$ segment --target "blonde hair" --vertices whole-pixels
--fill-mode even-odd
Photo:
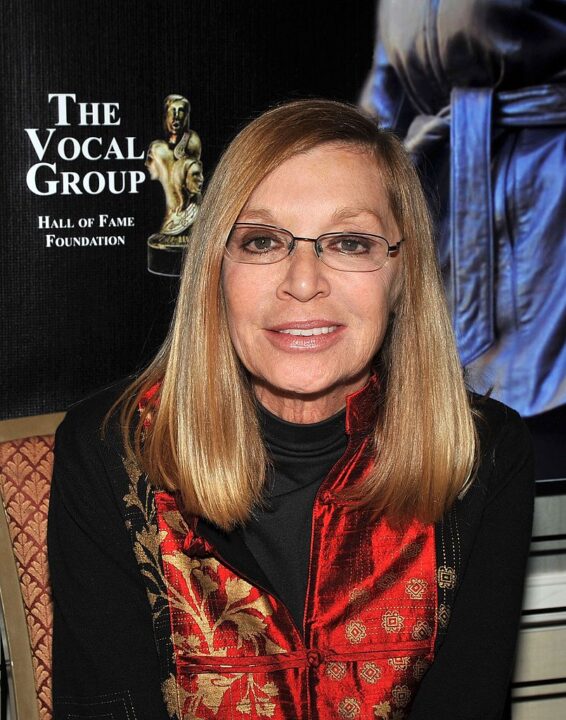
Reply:
[[[381,171],[393,215],[403,239],[402,288],[389,329],[376,361],[383,389],[374,441],[375,465],[361,487],[350,494],[362,505],[397,522],[416,518],[426,523],[438,520],[471,479],[477,454],[477,437],[438,272],[427,205],[415,169],[398,139],[353,106],[325,100],[302,100],[275,107],[257,118],[241,131],[225,151],[208,186],[183,267],[179,295],[169,335],[154,360],[121,397],[125,447],[130,459],[135,459],[155,486],[179,492],[187,512],[205,517],[226,530],[246,521],[261,497],[268,459],[260,433],[251,384],[230,340],[221,284],[221,270],[226,237],[253,190],[269,172],[291,157],[325,143],[349,144],[372,154]],[[138,402],[158,382],[158,397],[138,413]]]

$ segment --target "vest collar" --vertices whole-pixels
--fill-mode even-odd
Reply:
[[[374,372],[370,377],[366,385],[359,390],[346,397],[346,431],[347,435],[366,434],[374,430],[377,421],[381,399],[381,387],[376,373]]]

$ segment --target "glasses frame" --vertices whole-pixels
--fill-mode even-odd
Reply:
[[[276,264],[292,256],[297,246],[297,241],[305,241],[313,243],[313,247],[315,254],[326,266],[331,268],[340,272],[373,272],[384,267],[388,259],[395,253],[399,252],[401,244],[405,241],[403,237],[395,244],[390,244],[387,239],[380,235],[370,233],[345,231],[325,233],[316,238],[295,236],[289,231],[281,227],[260,223],[235,223],[227,238],[224,250],[226,256],[233,261],[240,264],[259,265],[267,265]],[[337,268],[330,265],[324,260],[318,245],[321,239],[328,237],[353,236],[365,238],[374,239],[385,242],[387,246],[387,252],[383,264],[377,267],[365,270],[361,269],[357,270],[353,269]],[[238,228],[257,228],[275,231],[283,233],[291,239],[288,252],[283,258],[269,262],[257,262],[235,259],[229,252],[227,246],[228,241],[233,230]]]

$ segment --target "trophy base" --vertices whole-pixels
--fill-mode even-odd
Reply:
[[[148,241],[147,262],[147,268],[150,273],[163,276],[174,277],[180,276],[184,251],[187,246],[189,239],[188,235],[173,236],[160,233],[155,233],[149,237]]]

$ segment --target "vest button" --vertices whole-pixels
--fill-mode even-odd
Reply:
[[[322,660],[322,657],[321,653],[315,650],[309,650],[307,653],[307,661],[310,666],[315,668],[319,666]]]

